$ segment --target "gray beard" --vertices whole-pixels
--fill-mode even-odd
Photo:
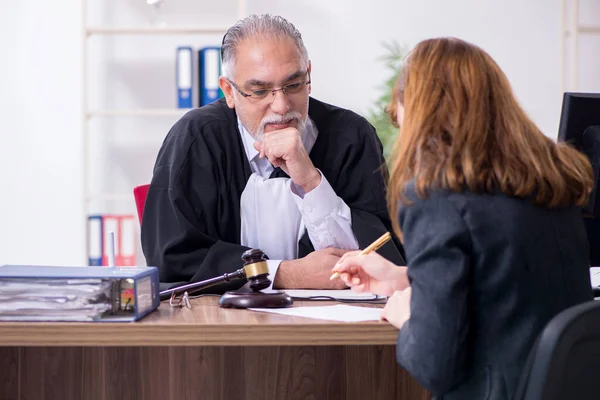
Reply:
[[[262,142],[264,140],[265,126],[269,123],[285,123],[290,122],[294,120],[297,122],[297,129],[301,136],[306,128],[306,118],[302,118],[299,112],[290,111],[283,116],[270,117],[266,117],[252,135],[256,141]]]

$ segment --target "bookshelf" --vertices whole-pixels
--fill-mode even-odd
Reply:
[[[228,26],[204,26],[172,27],[126,27],[88,27],[85,32],[87,36],[96,35],[102,35],[121,34],[125,35],[134,34],[192,34],[215,33],[224,33],[228,28]]]
[[[89,110],[86,115],[87,118],[102,117],[169,117],[182,116],[183,114],[192,109],[182,109],[178,108],[168,109],[161,109],[158,108],[154,109],[131,109],[127,110],[109,109]]]
[[[88,233],[87,218],[89,214],[123,212],[135,214],[133,187],[148,182],[138,179],[127,183],[127,168],[135,167],[151,174],[150,157],[155,157],[168,128],[191,109],[178,108],[176,103],[163,98],[170,86],[175,94],[175,43],[197,45],[207,41],[215,45],[230,26],[246,15],[246,0],[232,0],[226,4],[210,0],[163,0],[166,6],[170,6],[170,21],[165,24],[150,23],[141,13],[149,10],[151,2],[142,0],[82,0],[82,132],[83,222]],[[146,69],[152,78],[142,85],[141,93],[134,93],[141,85],[127,86],[127,80],[135,76],[136,68]],[[143,137],[139,132],[145,132],[151,126],[156,135]],[[118,101],[124,98],[134,98],[137,96],[145,101]],[[114,53],[126,47],[117,63]],[[106,81],[106,87],[98,85],[99,75]],[[119,140],[121,148],[115,152],[113,144]],[[197,82],[194,82],[194,97],[197,97]],[[122,77],[118,77],[119,68],[126,72]],[[105,183],[114,181],[120,183],[111,186]],[[152,100],[153,96],[163,96],[158,100]],[[146,149],[142,156],[139,147]],[[158,85],[159,91],[150,90]],[[141,164],[136,157],[145,159]],[[114,69],[107,73],[107,66]],[[116,80],[115,88],[109,87]]]

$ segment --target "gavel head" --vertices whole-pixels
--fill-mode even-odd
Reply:
[[[243,253],[242,257],[241,257],[244,262],[243,269],[246,277],[249,283],[249,287],[256,292],[267,288],[272,284],[268,276],[268,272],[267,257],[261,249],[250,249]]]

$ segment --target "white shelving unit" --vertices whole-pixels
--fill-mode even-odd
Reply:
[[[82,0],[82,140],[83,210],[82,223],[89,239],[87,217],[92,214],[122,210],[127,213],[135,213],[133,187],[125,189],[128,185],[127,175],[147,168],[143,165],[150,153],[140,153],[138,149],[158,148],[162,139],[157,140],[156,136],[135,136],[138,127],[145,133],[144,127],[155,127],[154,120],[163,129],[190,110],[177,108],[175,103],[172,108],[165,108],[160,100],[165,92],[164,80],[174,76],[175,61],[172,65],[173,71],[169,71],[170,66],[163,63],[167,58],[164,53],[169,46],[148,47],[136,53],[137,48],[131,46],[126,58],[121,55],[119,67],[124,67],[123,81],[127,83],[129,68],[144,68],[148,53],[156,50],[158,64],[150,65],[143,71],[153,78],[148,81],[148,85],[157,85],[158,97],[153,97],[153,91],[136,92],[140,87],[116,86],[115,92],[97,93],[106,89],[98,85],[98,74],[110,73],[111,63],[102,64],[108,58],[118,53],[103,53],[106,44],[113,50],[121,48],[114,43],[145,43],[144,38],[148,38],[148,44],[185,41],[195,38],[200,42],[211,41],[225,33],[229,26],[219,24],[177,25],[176,21],[194,21],[198,11],[203,9],[203,5],[195,0],[189,0],[188,6],[192,8],[185,16],[185,10],[170,15],[174,20],[167,26],[155,25],[146,27],[139,23],[142,0],[133,0],[128,4],[123,0],[114,0],[112,6],[120,9],[134,10],[131,15],[116,13],[107,0]],[[235,5],[210,10],[221,23],[230,19],[231,23],[246,16],[246,0],[235,0]],[[147,98],[149,102],[132,103],[131,108],[117,104],[129,104],[125,102],[114,101],[123,92],[131,89],[143,99]],[[123,179],[119,184],[108,187],[96,179],[100,176],[111,180],[113,176]],[[145,265],[139,241],[136,245],[136,265]],[[114,26],[103,26],[108,23],[101,18],[90,24],[94,18],[103,16],[116,17]],[[106,160],[101,158],[106,148],[123,152],[120,156],[111,154]],[[130,137],[125,129],[125,135],[115,134],[121,126],[134,128]],[[116,175],[111,165],[114,159],[119,163],[119,171],[124,172],[125,176]],[[102,142],[108,147],[97,150],[89,148]],[[102,98],[115,105],[107,106],[95,101]],[[124,22],[129,16],[135,20],[126,25],[119,25],[119,21]],[[88,247],[83,264],[87,265]],[[116,148],[111,147],[116,139],[119,143]],[[210,5],[212,0],[200,0]],[[151,104],[158,107],[143,107]],[[99,104],[92,108],[89,104]],[[139,225],[137,231],[139,239]]]
[[[89,110],[86,115],[88,119],[99,117],[163,117],[180,116],[190,109],[182,109],[178,108],[172,109],[161,109],[158,108],[154,109],[146,109],[112,110],[108,109],[102,110]]]
[[[194,34],[217,33],[223,33],[229,28],[225,26],[191,26],[187,27],[90,27],[86,28],[86,35],[88,36],[98,34],[156,34],[160,35],[165,34]]]
[[[579,0],[561,0],[561,93],[568,91],[579,91],[579,39],[580,35],[600,35],[600,26],[592,26],[580,24],[580,5]],[[567,79],[567,61],[569,65],[570,79]],[[567,46],[571,45],[570,54],[568,58]]]
[[[90,109],[89,104],[90,93],[89,74],[89,39],[96,36],[133,35],[187,35],[224,34],[229,26],[221,25],[173,26],[162,27],[158,26],[88,26],[88,12],[89,0],[82,0],[83,36],[82,45],[82,72],[83,80],[82,101],[83,123],[82,130],[83,138],[82,143],[83,165],[83,195],[85,218],[89,212],[89,202],[96,201],[133,202],[132,190],[128,193],[104,193],[92,190],[89,177],[90,171],[89,148],[90,122],[97,118],[118,118],[122,117],[137,118],[153,118],[176,117],[184,115],[190,109],[171,108],[119,109]],[[237,0],[236,18],[240,19],[246,16],[246,0]]]

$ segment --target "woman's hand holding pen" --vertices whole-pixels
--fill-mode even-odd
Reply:
[[[395,291],[403,290],[410,286],[407,275],[407,267],[397,266],[375,252],[364,255],[360,255],[360,251],[345,253],[331,271],[341,273],[340,279],[346,283],[353,291],[360,292],[369,292],[386,296],[392,296]]]
[[[407,267],[397,266],[375,252],[361,255],[359,251],[344,253],[332,271],[340,273],[340,279],[357,292],[369,292],[390,297],[380,317],[400,329],[410,317],[410,306],[411,292],[410,283],[407,276]]]

